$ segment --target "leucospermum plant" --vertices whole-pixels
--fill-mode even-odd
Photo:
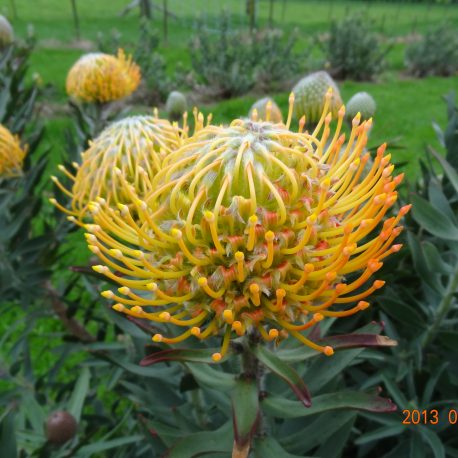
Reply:
[[[71,173],[64,165],[58,167],[72,183],[71,189],[67,189],[56,176],[51,177],[58,188],[71,199],[70,208],[66,208],[55,199],[50,199],[51,203],[69,215],[72,220],[78,222],[84,221],[87,217],[90,202],[96,199],[104,199],[107,205],[113,205],[131,202],[134,195],[146,195],[152,190],[151,181],[160,168],[165,157],[180,146],[182,142],[183,134],[176,125],[172,125],[169,121],[154,116],[134,116],[125,118],[110,125],[96,138],[90,142],[89,148],[81,154],[82,160],[81,164],[73,163],[76,174]],[[121,185],[127,181],[132,185],[126,188]]]
[[[66,84],[66,88],[68,95],[77,100],[95,103],[106,103],[121,99],[130,95],[136,90],[140,82],[141,78],[140,68],[132,60],[132,56],[126,56],[123,50],[119,49],[117,56],[101,53],[89,53],[84,55],[73,65],[68,74]]]
[[[228,126],[214,126],[195,109],[195,131],[189,135],[185,117],[179,132],[179,146],[163,155],[159,149],[160,165],[152,171],[139,161],[148,160],[126,145],[119,127],[110,131],[98,161],[80,165],[75,178],[82,181],[79,195],[75,183],[68,195],[82,204],[65,210],[87,230],[86,237],[90,249],[102,262],[92,268],[119,287],[102,291],[102,295],[113,302],[112,307],[140,326],[161,347],[187,342],[187,348],[174,348],[149,354],[140,362],[143,366],[170,359],[184,362],[199,386],[231,390],[233,421],[210,433],[225,438],[215,449],[197,434],[192,446],[186,441],[171,446],[171,456],[193,456],[202,452],[228,451],[227,434],[232,423],[234,430],[233,457],[247,457],[252,444],[258,456],[268,456],[263,451],[274,439],[268,436],[264,414],[282,417],[298,431],[295,421],[311,403],[311,395],[303,380],[305,366],[297,372],[286,362],[302,362],[311,357],[331,368],[334,364],[317,355],[328,355],[341,370],[335,351],[358,347],[395,345],[394,341],[378,335],[382,327],[374,323],[354,334],[322,338],[320,332],[332,319],[354,315],[369,306],[368,297],[385,283],[376,276],[386,256],[402,248],[395,240],[402,230],[401,219],[410,207],[404,206],[388,217],[397,201],[397,189],[404,176],[396,175],[382,144],[371,167],[367,164],[370,155],[364,150],[372,120],[361,122],[359,114],[354,118],[348,140],[342,132],[346,109],[341,105],[333,121],[332,90],[326,94],[323,112],[314,130],[304,133],[305,117],[300,118],[297,132],[290,128],[295,98],[292,93],[286,122],[271,123],[271,105],[266,107],[265,121],[257,117],[235,120]],[[335,393],[321,397],[313,377],[309,381],[317,411],[346,407],[379,412],[394,411],[394,404],[369,392]],[[290,385],[300,402],[271,396],[265,389],[269,372],[278,375]],[[239,361],[228,356],[241,353],[241,374],[237,376],[229,369]],[[132,130],[129,145],[136,145],[143,130]],[[197,370],[192,363],[225,363]],[[194,349],[208,342],[220,342],[216,348]],[[319,383],[335,380],[334,368]],[[298,348],[282,350],[297,341]]]
[[[21,146],[19,137],[13,134],[4,126],[0,124],[0,178],[11,178],[22,174],[22,164],[27,152],[27,148],[22,146]]]
[[[382,267],[384,257],[402,248],[393,242],[401,231],[400,220],[410,207],[402,207],[396,215],[385,219],[387,213],[397,200],[396,189],[404,176],[393,176],[394,167],[382,144],[369,172],[361,174],[370,155],[363,153],[371,120],[362,123],[356,115],[345,150],[340,152],[345,139],[341,131],[345,109],[339,108],[335,132],[331,132],[329,106],[332,94],[329,90],[320,121],[312,133],[292,132],[289,128],[294,100],[292,96],[286,125],[237,119],[227,127],[208,126],[189,138],[182,147],[167,156],[160,171],[152,178],[150,195],[140,197],[126,176],[119,170],[120,190],[131,197],[130,203],[119,203],[116,210],[101,198],[90,203],[94,224],[86,225],[88,246],[104,262],[93,269],[120,285],[118,291],[106,290],[101,295],[116,302],[112,308],[133,317],[174,325],[184,330],[174,335],[154,334],[153,341],[175,344],[192,337],[202,340],[215,335],[222,335],[221,348],[211,356],[216,363],[225,357],[233,337],[256,333],[267,341],[280,341],[290,335],[306,345],[330,357],[334,352],[333,347],[319,345],[303,333],[324,319],[350,316],[368,307],[367,298],[385,283],[372,277]]]

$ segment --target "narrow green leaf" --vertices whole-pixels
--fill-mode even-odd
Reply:
[[[314,419],[305,422],[304,426],[295,432],[281,439],[282,446],[295,453],[305,453],[310,451],[316,447],[329,442],[333,444],[336,435],[341,428],[350,421],[352,421],[356,418],[357,412],[343,409],[338,411],[331,411],[316,415]],[[324,453],[317,456],[326,456]],[[319,434],[315,433],[319,430]]]
[[[448,161],[437,152],[433,148],[429,147],[428,150],[437,160],[441,165],[446,175],[456,192],[458,193],[458,174],[454,168],[450,165]]]
[[[401,391],[396,383],[391,377],[384,373],[382,373],[381,377],[389,393],[393,398],[396,403],[400,409],[404,409],[408,407],[408,402],[405,396]]]
[[[294,393],[303,404],[306,407],[310,407],[311,403],[311,397],[308,389],[301,377],[295,370],[280,359],[266,348],[260,345],[258,345],[250,349],[261,363],[265,365],[268,369],[288,383]]]
[[[168,453],[168,458],[191,458],[211,453],[216,453],[221,452],[229,454],[232,448],[233,438],[231,423],[228,422],[215,431],[208,431],[196,433],[183,437]]]
[[[137,442],[143,441],[144,437],[141,435],[133,435],[119,438],[107,441],[102,441],[87,445],[80,448],[76,453],[76,457],[80,458],[86,458],[94,454],[106,451],[112,449],[128,445]]]
[[[432,451],[435,458],[446,458],[444,446],[439,436],[433,431],[426,426],[419,425],[419,431],[421,435],[424,440],[430,447]]]
[[[417,223],[433,235],[434,235],[445,240],[449,240],[458,241],[458,229],[449,219],[445,214],[440,212],[429,203],[428,201],[417,195],[412,194],[410,198],[413,204],[412,214]]]
[[[236,381],[232,394],[232,408],[234,431],[234,439],[237,445],[241,448],[248,444],[256,430],[260,415],[259,406],[259,397],[257,383],[256,379],[244,378]]]
[[[268,396],[261,403],[262,407],[268,414],[284,418],[294,418],[307,416],[331,410],[342,409],[352,409],[363,410],[373,412],[394,412],[397,408],[395,404],[390,400],[371,394],[361,392],[344,391],[340,392],[321,395],[313,398],[313,404],[309,409],[304,409],[302,403],[286,399]]]
[[[432,398],[433,393],[439,379],[442,374],[449,364],[449,362],[443,362],[441,366],[435,369],[433,373],[426,384],[423,394],[422,401],[421,405],[425,406],[429,404]]]
[[[303,455],[294,455],[289,453],[285,450],[282,447],[273,437],[263,437],[254,440],[254,448],[255,458],[303,458]]]
[[[332,436],[332,440],[322,441],[321,445],[316,453],[318,457],[319,456],[329,458],[339,458],[342,456],[344,448],[347,442],[352,430],[354,423],[355,423],[356,415],[355,415],[339,428]]]
[[[68,404],[68,410],[73,416],[78,424],[81,417],[81,414],[86,396],[89,389],[90,377],[90,372],[87,367],[83,367],[80,375],[76,383],[72,394]]]
[[[219,349],[168,349],[166,350],[160,351],[147,356],[140,361],[140,366],[149,366],[160,362],[171,361],[205,363],[209,364],[213,363],[212,356]]]
[[[336,350],[358,347],[373,346],[377,346],[374,340],[371,345],[367,344],[364,345],[356,345],[356,341],[360,338],[356,336],[354,341],[348,336],[355,336],[359,334],[373,335],[378,334],[383,330],[383,326],[379,323],[373,322],[360,328],[350,335],[338,336],[329,336],[319,340],[320,345],[331,345]],[[298,362],[317,357],[323,358],[323,355],[312,348],[301,345],[295,348],[280,349],[275,352],[275,355],[284,362]]]
[[[235,385],[235,379],[233,375],[224,372],[213,367],[207,365],[203,365],[195,363],[185,363],[186,365],[193,375],[197,382],[205,386],[222,390],[232,389]]]
[[[375,430],[369,432],[362,435],[355,440],[355,444],[360,445],[366,444],[375,441],[389,437],[398,436],[403,433],[407,429],[401,424],[393,426],[384,426]]]
[[[0,424],[0,446],[1,456],[4,457],[13,458],[17,457],[17,450],[15,430],[14,419],[14,412],[10,411],[3,419]]]

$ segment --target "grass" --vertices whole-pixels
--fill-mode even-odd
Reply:
[[[413,177],[418,169],[416,158],[423,153],[425,144],[437,145],[431,123],[433,119],[443,126],[445,122],[445,107],[441,100],[442,96],[458,86],[458,78],[429,78],[422,80],[400,78],[399,73],[403,71],[405,44],[396,43],[387,58],[390,70],[381,76],[378,84],[368,83],[342,82],[340,86],[345,102],[354,93],[362,90],[370,92],[379,104],[370,143],[375,145],[399,137],[404,150],[393,150],[395,161],[408,160],[407,173]],[[337,1],[288,0],[274,2],[274,25],[289,30],[295,28],[299,30],[298,48],[309,46],[314,35],[328,31],[330,21],[352,13],[362,13],[367,20],[372,20],[374,28],[391,38],[425,31],[446,19],[458,26],[458,9],[451,6],[438,4]],[[18,35],[25,35],[29,23],[33,24],[38,41],[38,46],[31,60],[31,73],[38,72],[45,83],[54,86],[48,98],[55,103],[65,103],[65,77],[72,64],[84,51],[79,44],[74,42],[75,34],[70,1],[56,0],[16,0],[18,17],[12,21]],[[199,15],[203,16],[209,29],[216,28],[219,15],[223,8],[231,12],[232,27],[246,27],[247,23],[243,0],[208,1],[204,0],[169,0],[169,10],[177,17],[169,19],[169,37],[167,46],[161,45],[160,50],[171,69],[180,61],[188,68],[191,60],[186,48],[190,37],[194,32],[194,20]],[[114,28],[121,32],[123,42],[135,42],[138,36],[138,10],[132,11],[122,17],[120,13],[127,4],[127,0],[78,0],[78,7],[84,47],[94,48],[99,33],[110,34]],[[252,95],[203,107],[204,111],[212,111],[219,122],[228,122],[234,117],[245,115],[257,96]],[[53,162],[58,162],[64,150],[62,127],[68,125],[70,121],[61,116],[47,121],[47,143],[54,148]],[[268,23],[269,0],[260,0],[258,8],[258,25],[262,26]],[[161,34],[162,26],[162,12],[154,10],[153,25]],[[285,111],[287,103],[287,93],[274,96]],[[9,15],[8,6],[2,6],[0,12]]]

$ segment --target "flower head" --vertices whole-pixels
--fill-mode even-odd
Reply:
[[[165,156],[179,147],[182,141],[178,128],[167,121],[153,116],[134,116],[117,121],[106,128],[95,140],[91,142],[89,147],[82,155],[82,165],[73,164],[77,171],[75,176],[63,166],[58,166],[73,183],[71,191],[67,190],[61,183],[57,177],[51,177],[56,185],[67,195],[72,199],[70,209],[65,209],[55,199],[51,199],[52,203],[62,210],[78,220],[82,220],[87,216],[89,203],[97,198],[104,199],[109,206],[132,201],[132,187],[136,195],[144,195],[151,190],[151,180],[161,167],[162,162]],[[131,185],[124,186],[127,180]]]
[[[12,177],[21,175],[22,171],[22,164],[28,148],[21,147],[20,141],[18,136],[12,134],[7,128],[0,124],[0,177]]]
[[[13,29],[11,25],[7,19],[2,15],[0,15],[0,50],[4,48],[12,43],[14,39],[14,34]]]
[[[73,66],[70,70],[67,77],[66,86],[67,93],[74,98],[82,100],[86,102],[108,102],[117,100],[126,97],[135,91],[140,82],[141,76],[139,67],[133,62],[131,57],[126,57],[124,50],[119,50],[117,56],[110,55],[102,53],[89,53],[81,57]]]
[[[381,267],[386,256],[401,248],[392,243],[402,230],[399,221],[410,207],[404,207],[394,216],[382,221],[397,199],[396,189],[403,175],[392,177],[393,167],[383,145],[379,148],[372,168],[363,176],[362,172],[369,155],[363,151],[371,121],[361,123],[358,115],[343,153],[339,154],[346,137],[340,133],[345,113],[344,106],[338,112],[336,132],[331,133],[329,107],[331,95],[328,91],[322,117],[313,133],[292,132],[288,129],[294,97],[290,97],[290,111],[286,125],[237,119],[228,127],[209,126],[199,131],[180,148],[165,159],[162,170],[153,179],[152,192],[144,199],[132,198],[133,207],[119,205],[117,211],[102,202],[94,204],[94,225],[86,225],[89,248],[104,262],[93,269],[122,286],[116,291],[107,290],[102,295],[115,301],[114,309],[132,316],[183,327],[185,331],[172,337],[156,334],[152,340],[175,344],[191,336],[202,339],[221,332],[223,336],[221,350],[213,355],[215,362],[224,357],[232,335],[240,336],[254,328],[267,340],[279,339],[289,334],[309,346],[330,356],[334,349],[314,343],[303,333],[324,318],[349,316],[368,307],[367,296],[384,285],[384,281],[370,279]]]

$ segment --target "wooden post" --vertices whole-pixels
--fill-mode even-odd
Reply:
[[[71,0],[72,12],[74,22],[76,39],[79,41],[81,37],[80,34],[80,27],[78,14],[76,4],[76,0]]]
[[[140,0],[140,15],[145,17],[149,19],[153,18],[152,17],[151,7],[150,0]]]
[[[163,31],[164,45],[167,45],[168,39],[168,4],[167,0],[163,0]]]
[[[269,27],[272,28],[273,26],[273,20],[274,4],[274,0],[270,0],[269,5]]]
[[[15,0],[10,0],[10,4],[12,13],[12,16],[14,20],[18,19],[17,10]]]

